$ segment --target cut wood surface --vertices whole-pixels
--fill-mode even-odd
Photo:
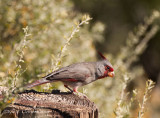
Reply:
[[[2,112],[2,118],[47,118],[98,118],[98,110],[94,103],[89,100],[85,95],[76,95],[71,93],[65,92],[61,92],[58,90],[51,91],[53,92],[51,93],[39,92],[32,90],[28,91],[27,91],[18,94],[18,98],[14,101],[14,103],[6,107]]]

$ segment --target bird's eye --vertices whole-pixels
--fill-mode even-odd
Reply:
[[[108,70],[111,68],[108,66],[106,66],[105,69]]]

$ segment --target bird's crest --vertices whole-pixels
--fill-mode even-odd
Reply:
[[[102,53],[98,51],[98,53],[102,59],[108,60],[107,59]]]

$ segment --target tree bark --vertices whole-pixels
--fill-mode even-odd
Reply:
[[[2,118],[98,118],[98,110],[94,103],[89,100],[86,96],[82,95],[76,95],[71,93],[65,92],[60,92],[59,90],[55,90],[51,92],[53,93],[37,92],[33,90],[29,90],[31,91],[27,91],[18,94],[18,98],[12,104],[5,108],[2,112]]]

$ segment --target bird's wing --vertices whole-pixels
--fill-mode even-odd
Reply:
[[[90,69],[87,68],[85,64],[77,64],[69,66],[68,66],[60,69],[44,77],[45,78],[48,80],[52,80],[51,81],[55,80],[59,80],[66,81],[70,79],[71,81],[71,78],[74,82],[74,80],[77,81],[85,81],[86,78],[90,76],[92,75],[90,74],[92,74]]]

